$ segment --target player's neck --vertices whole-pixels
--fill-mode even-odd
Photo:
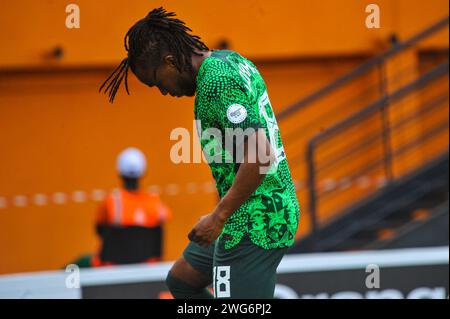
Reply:
[[[197,51],[197,53],[201,53],[203,55],[197,55],[193,54],[192,57],[192,65],[195,77],[197,75],[201,65],[205,59],[206,59],[211,56],[212,51]]]
[[[123,187],[126,191],[131,192],[138,192],[139,190],[139,179],[125,178],[123,181]]]

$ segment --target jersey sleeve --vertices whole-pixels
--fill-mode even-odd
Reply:
[[[237,79],[230,75],[219,75],[212,78],[206,83],[205,92],[209,101],[210,116],[214,116],[214,121],[220,129],[235,129],[240,128],[244,130],[250,128],[257,129],[263,127],[263,123],[260,121],[258,107],[257,103],[252,102],[244,85]]]

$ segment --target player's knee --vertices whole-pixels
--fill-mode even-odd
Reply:
[[[179,298],[184,299],[192,297],[192,295],[194,295],[199,292],[199,289],[194,287],[180,279],[176,277],[170,272],[169,272],[166,278],[165,282],[167,287],[173,296],[173,297],[178,299]]]
[[[169,272],[166,277],[165,283],[170,292],[172,292],[172,290],[176,289],[178,283],[174,276]]]

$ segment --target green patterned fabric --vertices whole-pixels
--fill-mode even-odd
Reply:
[[[235,52],[226,50],[214,50],[211,56],[204,60],[197,75],[197,87],[194,112],[203,152],[210,166],[220,197],[224,196],[233,183],[239,167],[239,160],[243,157],[235,152],[245,139],[247,129],[264,128],[267,136],[276,154],[276,160],[262,183],[252,195],[227,221],[220,238],[225,241],[225,248],[229,249],[237,245],[246,232],[254,244],[266,249],[289,247],[293,244],[298,225],[300,210],[276,120],[267,93],[266,87],[263,79],[252,62]]]

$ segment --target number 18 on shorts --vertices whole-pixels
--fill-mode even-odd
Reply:
[[[216,266],[218,267],[213,267],[213,283],[214,297],[217,298],[231,298],[230,287],[231,289],[230,284],[231,275],[230,266]]]

